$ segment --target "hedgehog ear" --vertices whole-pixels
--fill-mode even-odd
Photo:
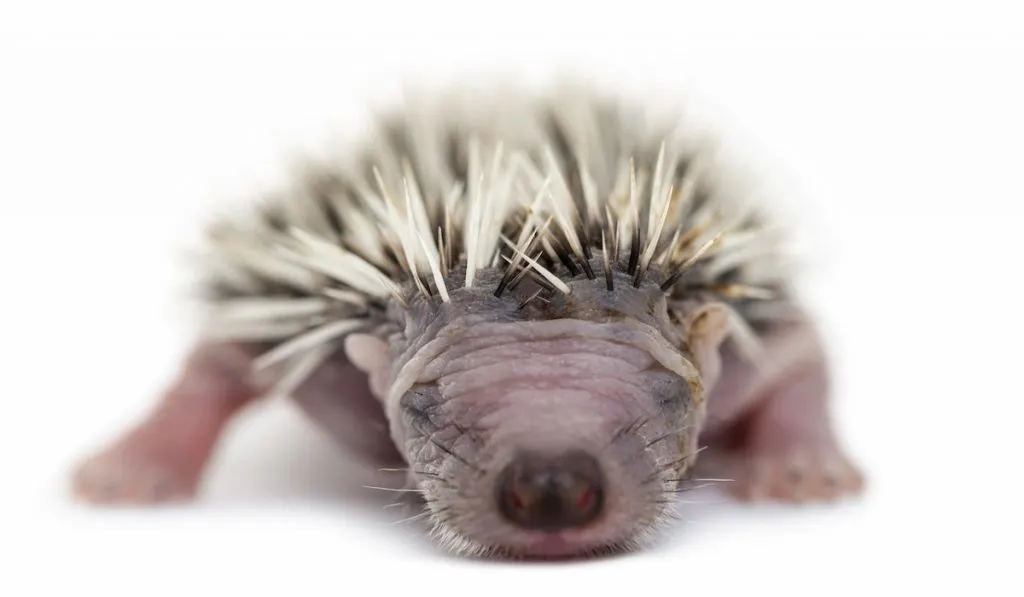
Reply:
[[[722,303],[715,302],[704,305],[692,312],[686,319],[686,341],[687,345],[697,361],[696,365],[704,378],[706,383],[710,384],[717,380],[720,368],[719,348],[728,337],[731,331],[731,310]]]
[[[384,400],[387,389],[391,358],[387,343],[382,339],[370,334],[360,333],[352,333],[345,338],[344,346],[345,354],[351,364],[368,376],[369,385],[372,392],[380,401]]]

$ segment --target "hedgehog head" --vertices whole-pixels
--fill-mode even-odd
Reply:
[[[698,452],[706,390],[717,373],[717,349],[728,328],[728,314],[717,302],[698,305],[686,312],[672,311],[656,279],[634,286],[626,272],[612,273],[613,292],[607,291],[607,279],[566,278],[569,294],[555,293],[545,300],[528,299],[544,287],[526,281],[498,297],[493,293],[502,272],[482,272],[479,287],[452,291],[448,301],[430,301],[411,293],[395,311],[399,324],[385,340],[391,360],[366,373],[388,381],[377,384],[388,414],[392,436],[408,463],[410,479],[424,496],[436,538],[446,547],[460,553],[514,557],[561,557],[626,550],[647,543],[674,512],[673,503]]]

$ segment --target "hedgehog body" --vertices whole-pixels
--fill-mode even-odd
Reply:
[[[826,420],[827,376],[822,346],[791,291],[784,240],[763,204],[751,202],[706,144],[672,117],[660,119],[582,86],[568,86],[547,94],[529,95],[507,90],[483,97],[464,91],[418,100],[380,119],[377,128],[355,152],[335,162],[309,164],[291,189],[210,224],[200,280],[201,296],[207,308],[198,355],[181,380],[204,376],[223,387],[238,388],[239,403],[267,393],[290,394],[343,444],[371,459],[404,463],[411,491],[420,494],[433,534],[446,548],[463,553],[520,556],[576,555],[641,546],[670,518],[675,495],[692,479],[701,443],[717,433],[747,458],[740,488],[794,497],[794,487],[770,485],[799,458],[813,483],[804,493],[831,498],[860,486],[860,474],[838,449]],[[781,404],[759,430],[753,405]],[[172,389],[164,403],[183,402]]]

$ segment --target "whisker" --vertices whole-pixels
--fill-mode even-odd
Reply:
[[[424,511],[414,515],[394,522],[395,525],[408,523],[428,517],[431,515],[431,511],[429,509],[425,509]]]
[[[621,427],[612,435],[609,445],[613,444],[624,436],[634,433],[652,420],[653,415],[649,415],[638,417],[628,424]]]
[[[688,487],[684,487],[677,490],[676,493],[685,493],[695,491],[703,488],[712,487],[714,484],[702,484],[694,486]]]
[[[423,490],[418,488],[391,488],[375,486],[367,485],[363,485],[363,488],[384,491],[400,493],[423,493]]]
[[[645,448],[648,448],[659,442],[671,437],[675,436],[683,432],[692,427],[692,425],[688,425],[683,427],[675,429],[658,436],[646,443]]]
[[[459,455],[451,449],[431,437],[427,439],[435,446],[466,466],[479,473],[485,472],[484,470]]]
[[[662,482],[669,483],[675,483],[679,485],[678,489],[676,491],[681,492],[694,491],[702,488],[716,486],[716,483],[712,482],[693,484],[694,479],[685,478],[677,478],[661,479]]]
[[[660,481],[661,475],[675,468],[686,460],[694,457],[706,448],[708,446],[705,446],[698,449],[691,454],[686,454],[668,462],[658,465],[654,472],[642,481],[640,485],[646,485]]]

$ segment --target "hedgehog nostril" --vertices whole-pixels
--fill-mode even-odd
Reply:
[[[506,519],[520,527],[528,529],[553,531],[586,525],[598,517],[602,510],[604,497],[604,481],[600,466],[595,457],[580,451],[574,451],[556,456],[547,456],[525,452],[518,455],[499,474],[496,485],[497,500],[500,510]]]

